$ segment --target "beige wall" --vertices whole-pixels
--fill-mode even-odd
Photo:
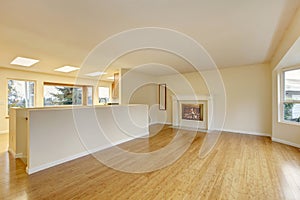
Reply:
[[[151,89],[149,94],[147,93],[148,89],[152,88],[150,87],[143,87],[148,85],[155,84],[156,82],[156,77],[151,75],[145,74],[135,70],[132,70],[122,69],[120,75],[121,73],[120,86],[120,99],[119,99],[121,104],[136,103],[131,101],[131,99],[136,90],[141,90],[141,86],[142,87],[147,89],[147,91],[144,91],[144,99],[139,97],[139,101],[144,102],[148,102],[150,106],[154,103],[151,103],[151,99],[156,99],[156,97],[150,97],[150,95],[155,93],[153,93]],[[137,99],[138,95],[140,94],[135,94]]]
[[[224,128],[225,130],[250,133],[259,134],[271,134],[271,70],[269,65],[259,64],[261,65],[254,65],[221,69],[220,72],[224,82],[227,100],[226,105],[227,114],[226,116]],[[178,75],[164,76],[159,78],[160,83],[161,82],[167,83],[168,88],[175,94],[180,95],[188,95],[192,94],[203,95],[208,95],[209,93],[205,83],[200,74],[196,73],[188,73],[183,75]],[[167,109],[168,122],[171,122],[172,103],[170,98],[168,98]],[[171,96],[170,91],[168,96]]]
[[[149,111],[149,124],[162,123],[166,123],[166,115],[165,117],[166,112],[159,110],[158,103],[158,91],[157,78],[156,76],[143,73],[134,69],[130,70],[123,69],[121,72],[120,89],[121,87],[120,96],[120,102],[123,104],[144,104],[148,105]]]
[[[157,105],[158,97],[158,87],[156,83],[149,83],[151,84],[147,84],[140,87],[132,93],[132,94],[129,101],[130,104],[144,104],[148,105],[149,111],[149,123],[152,124],[157,123],[157,115],[158,109]]]
[[[220,70],[226,88],[227,106],[227,112],[224,129],[233,130],[238,130],[255,133],[271,134],[271,108],[272,110],[271,103],[272,100],[271,95],[271,70],[269,66],[261,64],[259,65],[254,65],[224,69]]]
[[[89,79],[77,79],[69,77],[63,76],[58,76],[46,74],[30,72],[18,70],[9,69],[5,68],[0,68],[0,86],[1,84],[0,91],[0,133],[7,132],[8,130],[8,119],[6,119],[7,115],[7,80],[9,79],[26,80],[30,80],[35,81],[35,106],[39,107],[43,106],[43,82],[53,82],[71,84],[91,85],[94,86],[97,84],[97,81]],[[101,81],[98,85],[110,87],[111,89],[111,82]],[[94,90],[94,104],[98,104],[98,90]]]
[[[269,66],[261,64],[248,66],[227,68],[219,70],[224,81],[227,99],[227,114],[224,128],[228,130],[255,133],[271,133],[271,70]],[[150,122],[159,122],[172,123],[172,105],[171,98],[172,94],[187,95],[191,94],[206,95],[210,94],[203,79],[198,73],[189,73],[181,75],[174,75],[159,77],[152,76],[137,72],[131,72],[127,77],[122,80],[122,99],[130,103],[135,103],[148,104],[150,107],[150,114],[152,118]],[[71,83],[75,82],[74,78],[53,76],[49,75],[20,71],[1,69],[1,73],[0,82],[6,87],[1,87],[1,102],[5,102],[1,104],[1,130],[8,130],[8,120],[5,120],[6,112],[6,90],[7,78],[36,80],[37,84],[37,89],[36,93],[37,99],[36,106],[42,106],[43,87],[42,83],[45,81],[56,82]],[[167,83],[168,87],[167,111],[159,111],[157,106],[158,102],[158,88],[154,83]],[[92,84],[90,80],[80,80]]]
[[[132,95],[130,98],[130,103],[135,103],[146,104],[151,106],[157,102],[157,84],[151,83],[153,84],[148,84],[138,88]]]
[[[293,45],[300,35],[300,9],[299,7],[290,25],[286,31],[283,38],[278,46],[276,51],[272,59],[271,64],[272,68],[274,69],[284,56],[290,48]]]
[[[278,86],[278,81],[277,76],[280,72],[280,68],[289,67],[293,67],[288,64],[291,61],[295,66],[295,60],[289,60],[290,59],[296,59],[290,56],[291,54],[297,55],[299,54],[298,50],[294,51],[293,47],[299,39],[300,35],[300,9],[298,9],[296,14],[295,14],[294,18],[286,32],[273,57],[271,64],[273,70],[272,75],[272,135],[272,139],[279,142],[288,144],[300,147],[300,125],[295,125],[279,122],[278,118],[279,112],[278,106],[280,102],[278,100],[278,90],[280,89]]]
[[[164,114],[161,110],[159,114],[161,117],[162,115],[167,117],[166,122],[170,124],[172,123],[172,96],[175,95],[181,95],[202,94],[208,95],[209,93],[205,83],[203,79],[199,73],[187,73],[183,74],[179,74],[164,76],[158,77],[158,82],[161,83],[166,83],[168,88],[167,93],[167,110]]]
[[[187,95],[195,93],[198,94],[209,94],[207,87],[202,77],[199,73],[184,73],[186,74],[181,74],[171,75],[159,77],[159,82],[162,83],[167,83],[167,87],[172,91],[178,95]]]
[[[280,104],[279,100],[280,86],[278,78],[278,74],[281,73],[279,68],[278,70],[273,70],[272,91],[272,140],[291,145],[296,146],[300,148],[300,125],[298,124],[289,124],[284,122],[280,122],[279,119],[280,114],[279,105]]]

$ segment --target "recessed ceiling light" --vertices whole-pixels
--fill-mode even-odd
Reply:
[[[39,60],[37,60],[29,58],[19,57],[17,57],[9,64],[16,65],[27,67],[31,66],[39,62]]]
[[[61,67],[54,70],[54,71],[65,72],[65,73],[77,70],[81,69],[80,68],[71,66],[63,66],[65,67]]]
[[[114,80],[114,76],[109,76],[111,77],[107,77],[108,80]]]
[[[95,72],[87,74],[84,75],[91,76],[98,76],[103,75],[108,73],[105,72]]]

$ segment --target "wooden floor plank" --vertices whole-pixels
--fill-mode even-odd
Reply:
[[[267,137],[254,136],[229,133],[222,133],[216,146],[206,158],[199,158],[199,151],[206,134],[199,132],[186,152],[173,164],[158,170],[147,173],[131,173],[121,172],[107,167],[91,155],[80,158],[34,174],[29,176],[25,173],[25,165],[18,159],[14,159],[7,151],[8,134],[0,135],[0,199],[190,199],[268,199],[272,200],[281,199],[300,199],[300,151],[296,148],[273,142]],[[152,127],[152,132],[161,129],[158,134],[153,134],[151,138],[137,139],[117,146],[129,152],[141,153],[154,152],[170,144],[175,136],[177,130],[170,127]],[[121,158],[122,154],[115,154],[114,159],[122,164],[127,165],[133,162]],[[106,149],[105,153],[116,153],[111,149]],[[182,136],[182,140],[189,139]],[[181,133],[191,134],[187,131]]]

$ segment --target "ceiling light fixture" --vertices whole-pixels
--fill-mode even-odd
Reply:
[[[92,72],[94,73],[85,74],[85,75],[95,77],[93,76],[98,76],[103,75],[108,73],[104,72]]]
[[[109,76],[111,77],[107,77],[108,80],[114,80],[114,76]]]
[[[67,73],[70,72],[77,70],[81,69],[80,68],[71,66],[65,66],[58,68],[53,71],[55,71]]]
[[[39,62],[39,60],[28,58],[21,57],[17,57],[9,64],[16,65],[27,67],[31,66]]]

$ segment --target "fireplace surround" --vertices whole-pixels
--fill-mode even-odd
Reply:
[[[205,130],[209,129],[210,120],[211,114],[211,97],[207,95],[173,95],[172,98],[172,125],[175,127],[185,128],[200,129]]]

